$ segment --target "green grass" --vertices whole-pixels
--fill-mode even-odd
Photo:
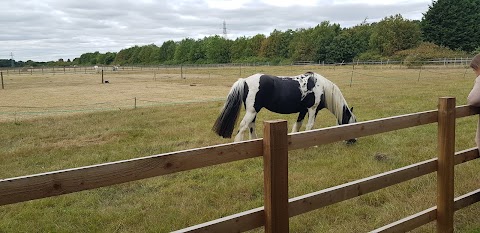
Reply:
[[[4,206],[0,206],[0,232],[168,232],[262,206],[263,202],[263,167],[261,157],[215,166],[55,197]],[[206,102],[51,117],[43,117],[0,123],[0,178],[6,178],[145,156],[185,149],[230,142],[215,135],[210,129],[223,103],[219,102]],[[289,155],[289,198],[302,195],[436,157],[437,130],[435,123],[362,138],[352,147],[341,142],[293,151]],[[468,72],[464,79],[464,69],[423,70],[419,81],[419,70],[361,68],[355,72],[350,88],[351,68],[319,68],[312,68],[337,83],[360,121],[435,109],[440,96],[456,96],[458,105],[465,104],[467,95],[473,84],[473,75]],[[436,176],[432,174],[289,219],[292,232],[366,232],[436,205]],[[478,189],[480,165],[477,160],[456,167],[455,196]],[[473,147],[477,116],[458,119],[456,129],[456,151]],[[455,232],[479,232],[480,223],[477,219],[480,205],[476,204],[455,213]],[[226,94],[235,78],[233,72],[226,77],[196,78],[191,73],[187,81],[206,86],[223,86]],[[262,110],[257,119],[257,132],[262,136],[261,122],[268,119],[287,119],[290,129],[297,115],[281,115]],[[325,110],[318,115],[315,128],[335,125],[335,119]],[[278,74],[293,74],[301,72],[290,67],[263,67],[256,71]],[[435,224],[428,224],[414,232],[434,232]],[[169,79],[161,82],[185,83],[185,80]],[[251,232],[264,232],[261,228]]]

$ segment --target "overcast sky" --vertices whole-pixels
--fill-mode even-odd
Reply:
[[[253,36],[260,33],[268,36],[274,29],[282,30],[313,27],[325,20],[339,24],[343,27],[350,27],[358,24],[367,18],[367,22],[377,22],[387,16],[399,14],[408,19],[421,19],[423,13],[427,11],[433,0],[296,0],[290,1],[268,0],[144,0],[26,0],[0,0],[0,59],[9,59],[12,52],[16,61],[49,61],[61,58],[72,60],[84,53],[98,51],[102,53],[113,52],[136,45],[144,45],[153,43],[160,47],[165,40],[179,41],[184,38],[200,38],[223,33],[223,21],[226,21],[228,39],[234,39],[240,36]]]

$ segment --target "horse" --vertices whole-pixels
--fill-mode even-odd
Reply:
[[[236,142],[243,140],[243,135],[249,128],[249,139],[256,139],[255,124],[256,116],[263,107],[275,113],[286,114],[299,113],[298,117],[293,127],[291,132],[294,133],[299,131],[308,112],[308,120],[305,130],[311,130],[318,112],[326,107],[337,119],[339,125],[358,122],[353,112],[353,107],[349,108],[345,99],[338,86],[321,75],[313,72],[307,72],[303,74],[295,76],[276,76],[258,73],[246,78],[241,78],[232,85],[226,101],[217,118],[212,129],[215,133],[224,138],[231,138],[233,130],[239,116],[241,106],[243,102],[246,111],[234,140]],[[356,142],[356,139],[349,139],[346,144],[352,144]]]

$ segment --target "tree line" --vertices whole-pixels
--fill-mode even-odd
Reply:
[[[438,0],[432,2],[421,21],[405,19],[399,14],[386,17],[379,22],[371,23],[363,22],[353,27],[343,28],[338,24],[325,21],[311,28],[290,29],[285,31],[275,30],[267,36],[260,34],[250,37],[240,37],[233,40],[216,35],[198,39],[186,38],[179,41],[167,40],[160,46],[153,44],[131,47],[115,52],[99,53],[101,52],[86,53],[71,61],[57,61],[53,64],[80,65],[147,65],[162,64],[166,65],[185,64],[240,63],[269,62],[275,64],[289,64],[295,61],[310,61],[316,63],[323,62],[328,63],[349,62],[355,59],[366,60],[394,59],[407,60],[417,60],[446,57],[467,56],[480,52],[480,40],[475,36],[480,35],[480,28],[478,24],[480,20],[480,0]],[[0,59],[0,67],[3,64]],[[30,65],[36,65],[33,61]]]
[[[268,36],[258,34],[252,37],[240,37],[233,40],[227,39],[217,35],[198,39],[186,38],[177,42],[170,40],[165,42],[160,46],[153,44],[142,46],[136,46],[124,49],[115,54],[89,53],[83,54],[72,62],[83,65],[108,64],[128,65],[135,64],[190,64],[263,62],[278,63],[289,63],[293,61],[306,61],[330,63],[334,62],[351,61],[355,58],[372,59],[393,55],[398,51],[418,46],[421,40],[420,22],[403,19],[402,15],[389,16],[377,23],[365,23],[349,28],[343,28],[338,24],[325,21],[312,28],[290,29],[285,31],[275,30]]]

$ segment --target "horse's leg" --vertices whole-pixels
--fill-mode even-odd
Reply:
[[[306,115],[307,111],[301,111],[299,114],[299,115],[296,122],[295,123],[292,128],[292,133],[294,133],[300,131],[300,129],[302,125],[304,118]]]
[[[258,138],[257,137],[257,136],[255,128],[255,125],[256,115],[253,120],[249,123],[249,138],[250,140]]]
[[[313,127],[316,116],[316,106],[314,107],[312,107],[308,109],[308,122],[306,126],[306,130],[311,130]]]
[[[256,116],[257,112],[254,110],[247,109],[246,113],[240,124],[238,133],[237,134],[234,141],[236,142],[244,140],[243,139],[243,135],[248,128],[249,128],[250,124],[251,123],[253,122]]]

